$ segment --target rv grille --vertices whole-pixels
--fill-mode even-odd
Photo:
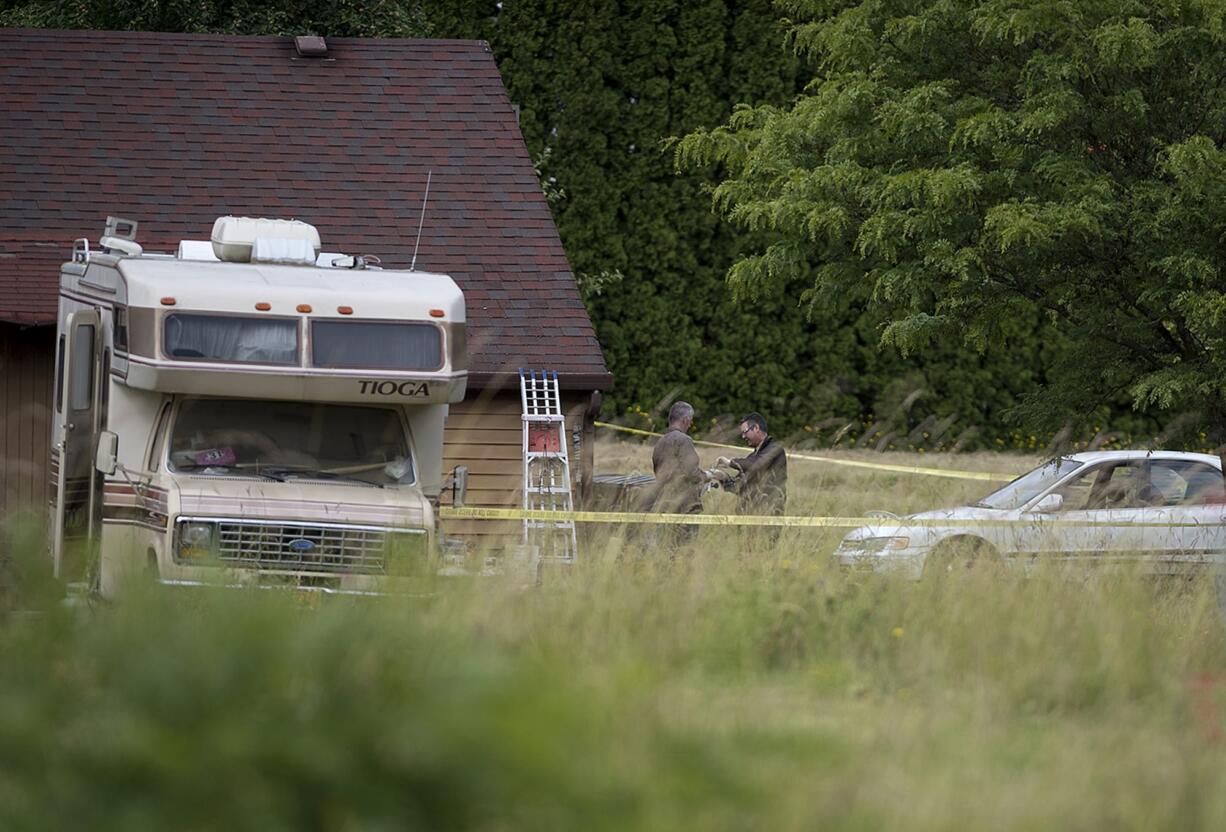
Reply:
[[[423,529],[392,530],[376,527],[310,523],[276,523],[225,519],[179,518],[179,528],[185,523],[215,522],[213,557],[223,565],[279,571],[376,574],[386,574],[389,549],[397,560],[425,553],[427,537]]]

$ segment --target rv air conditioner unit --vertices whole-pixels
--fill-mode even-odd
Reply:
[[[314,226],[300,221],[226,216],[215,221],[211,235],[213,252],[219,260],[230,262],[252,262],[253,251],[264,255],[265,262],[296,262],[300,260],[313,264],[320,253],[321,245],[319,233]],[[269,241],[258,247],[254,244],[257,240]]]

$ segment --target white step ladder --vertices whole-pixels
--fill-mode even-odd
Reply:
[[[570,470],[567,451],[565,418],[561,409],[557,372],[526,370],[520,368],[519,373],[522,405],[523,507],[528,510],[573,511],[573,500]],[[543,521],[524,519],[523,524],[523,542],[526,547],[533,547],[543,559],[573,562],[577,554],[577,538],[574,521]]]

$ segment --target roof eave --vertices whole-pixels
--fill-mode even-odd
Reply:
[[[563,390],[597,390],[606,391],[612,389],[614,381],[613,375],[609,372],[599,373],[571,373],[558,371],[559,388]],[[468,375],[469,386],[478,389],[493,391],[518,388],[518,372],[476,372],[470,371]]]

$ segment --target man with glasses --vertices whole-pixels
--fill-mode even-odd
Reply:
[[[755,450],[747,456],[734,459],[719,457],[716,465],[734,468],[736,475],[719,472],[718,476],[725,489],[738,493],[738,512],[744,514],[780,516],[784,514],[786,499],[787,471],[786,455],[782,446],[767,434],[765,417],[756,412],[751,412],[740,422],[740,436]]]

